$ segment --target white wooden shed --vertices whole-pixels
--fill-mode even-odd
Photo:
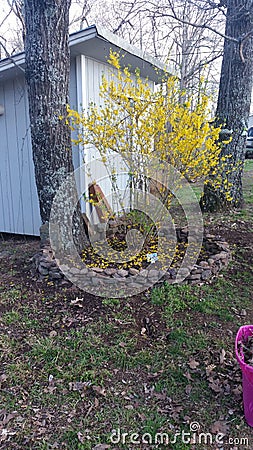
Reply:
[[[39,230],[41,223],[32,156],[29,121],[28,100],[24,74],[25,62],[25,53],[20,53],[9,59],[0,60],[0,232],[15,233],[39,236]],[[103,74],[109,74],[110,69],[107,62],[110,50],[119,51],[124,54],[124,65],[128,65],[133,71],[138,67],[143,78],[148,78],[152,84],[158,83],[157,67],[162,69],[162,64],[158,61],[114,35],[93,25],[86,29],[70,35],[69,41],[71,57],[70,82],[70,104],[72,108],[78,109],[87,107],[90,102],[99,103],[99,88]],[[74,167],[78,167],[84,161],[80,153],[80,149],[74,147],[73,152]],[[85,161],[89,160],[92,156],[87,153]]]

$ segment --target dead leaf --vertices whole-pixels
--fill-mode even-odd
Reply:
[[[18,414],[18,412],[16,411],[13,412],[6,415],[1,423],[1,425],[7,425],[9,422],[11,420],[17,416]]]
[[[156,392],[154,393],[154,397],[158,399],[159,400],[166,400],[167,398],[167,392],[165,391],[161,391],[163,392]]]
[[[195,369],[199,366],[199,362],[195,361],[197,360],[191,359],[188,364],[191,369]]]
[[[214,380],[213,382],[209,384],[209,386],[214,392],[219,393],[223,392],[223,390],[221,386],[220,385],[218,380]]]
[[[110,448],[110,445],[106,444],[97,444],[96,446],[91,449],[94,450],[106,450]]]
[[[155,372],[155,373],[148,374],[147,377],[149,380],[155,379],[158,378],[161,372],[160,370],[160,373]]]
[[[144,393],[147,394],[152,395],[154,393],[155,387],[153,384],[150,388],[147,384],[148,383],[144,383],[143,387],[144,389]]]
[[[146,419],[146,418],[145,414],[141,413],[137,413],[137,414],[141,421],[145,421]]]
[[[224,364],[226,352],[223,348],[221,351],[220,358],[220,364]]]
[[[1,431],[0,438],[0,442],[2,442],[6,440],[8,435],[8,433],[7,429],[4,429],[4,427]]]
[[[83,308],[83,300],[85,299],[76,297],[76,299],[71,300],[70,305],[72,306],[76,306],[80,308]]]
[[[189,395],[190,394],[192,390],[192,386],[191,385],[187,385],[185,389],[186,394]]]
[[[220,420],[215,422],[214,423],[211,427],[211,433],[216,434],[221,433],[225,435],[228,433],[229,429],[228,425],[225,423],[227,422],[221,421]]]
[[[4,383],[7,379],[7,375],[6,374],[2,374],[1,376],[0,374],[0,383]]]
[[[57,336],[57,332],[54,330],[53,330],[49,333],[49,337],[52,338],[56,336]]]
[[[100,395],[105,396],[106,396],[106,393],[105,388],[103,388],[99,386],[92,386],[93,391],[94,391]]]
[[[147,331],[146,328],[143,327],[141,330],[141,334],[140,332],[141,335],[145,335]]]
[[[206,376],[209,377],[211,373],[216,367],[214,364],[211,364],[207,366],[206,369]]]
[[[78,432],[77,435],[79,442],[84,443],[85,441],[85,436],[80,432]]]
[[[184,375],[187,379],[189,381],[193,381],[193,380],[190,373],[189,372],[188,370]]]
[[[130,404],[129,405],[125,405],[125,409],[129,410],[133,410],[134,408],[134,406]]]
[[[232,393],[236,396],[241,396],[242,392],[242,390],[241,386],[240,386],[236,387],[236,388],[232,390]]]
[[[91,383],[90,381],[86,382],[82,382],[76,381],[78,382],[69,382],[69,390],[77,391],[81,391],[85,389],[91,385]]]

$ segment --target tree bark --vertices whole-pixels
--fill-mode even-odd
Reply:
[[[71,138],[70,130],[66,122],[66,105],[69,101],[69,88],[70,60],[68,40],[69,11],[71,0],[25,0],[25,14],[26,36],[25,46],[26,58],[26,79],[28,90],[29,108],[33,157],[41,217],[43,225],[49,222],[51,207],[55,194],[69,172],[74,170],[72,161]],[[80,210],[75,215],[73,231],[75,241],[80,249],[86,241]]]
[[[253,75],[253,40],[252,36],[253,30],[253,2],[246,0],[227,0],[226,30],[225,34],[233,39],[225,39],[217,108],[216,115],[217,124],[222,124],[224,132],[231,131],[232,141],[228,144],[222,146],[219,163],[221,170],[222,181],[220,187],[214,188],[210,182],[205,186],[204,193],[201,202],[202,209],[210,212],[232,207],[239,207],[243,205],[242,178],[245,155],[245,138],[250,109]],[[224,195],[226,190],[228,191],[228,196]]]

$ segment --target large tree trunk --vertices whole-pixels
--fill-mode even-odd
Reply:
[[[221,124],[225,130],[232,131],[232,140],[228,145],[223,145],[220,156],[220,167],[222,167],[222,183],[218,188],[214,188],[210,182],[205,186],[204,193],[201,202],[202,208],[207,211],[215,211],[231,207],[239,207],[243,204],[242,183],[242,178],[245,155],[245,132],[247,125],[250,109],[253,74],[253,40],[252,36],[253,26],[253,2],[248,0],[227,0],[226,31],[226,36],[237,39],[238,43],[230,39],[225,39],[223,60],[222,64],[217,109],[216,115],[218,124]],[[228,191],[228,195],[225,195],[225,191]],[[228,155],[232,155],[231,157],[227,158]]]
[[[25,14],[26,36],[25,48],[26,56],[26,78],[28,89],[29,108],[33,157],[42,223],[45,224],[49,222],[52,201],[59,187],[69,172],[73,171],[70,129],[64,119],[66,115],[66,106],[69,96],[69,83],[70,61],[68,39],[69,11],[71,0],[25,0]],[[75,241],[80,249],[85,241],[85,235],[80,210],[75,216],[73,231]]]

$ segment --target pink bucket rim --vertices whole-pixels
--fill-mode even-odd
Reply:
[[[251,335],[253,335],[253,325],[244,325],[240,327],[237,333],[235,341],[235,350],[236,358],[242,368],[246,369],[247,367],[247,371],[252,372],[253,374],[253,366],[249,366],[244,360],[244,356],[242,350],[242,348],[240,353],[239,355],[238,348],[238,343],[240,339],[244,336],[247,337]]]

